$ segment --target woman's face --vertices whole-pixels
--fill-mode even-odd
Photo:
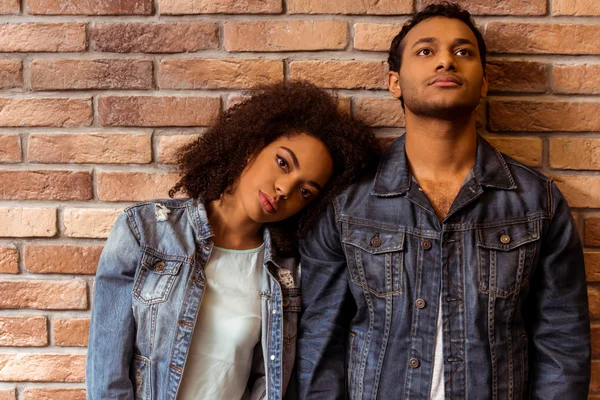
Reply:
[[[317,197],[332,176],[333,168],[333,161],[325,145],[319,140],[309,135],[302,133],[288,137],[281,137],[268,145],[252,158],[241,174],[238,184],[233,193],[239,200],[250,219],[260,223],[269,223],[281,221],[297,213]]]

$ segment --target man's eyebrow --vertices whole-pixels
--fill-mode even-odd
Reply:
[[[297,157],[293,151],[286,147],[282,146],[279,148],[286,150],[290,155],[292,159],[294,166],[299,169],[300,167]]]
[[[471,40],[464,38],[458,38],[454,40],[453,45],[455,46],[467,44],[473,46],[473,47],[477,47]]]
[[[424,37],[415,42],[412,46],[413,47],[425,43],[433,43],[437,42],[437,39],[433,37]]]

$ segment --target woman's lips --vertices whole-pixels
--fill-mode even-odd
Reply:
[[[272,214],[276,213],[277,211],[277,205],[275,201],[269,196],[261,191],[259,191],[259,196],[260,202],[263,208],[267,213]]]

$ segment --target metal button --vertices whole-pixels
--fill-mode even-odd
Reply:
[[[165,269],[165,262],[161,261],[159,262],[155,265],[155,270],[157,271],[161,271]]]
[[[276,308],[275,310],[274,308],[272,311],[272,314],[276,314],[277,312]]]
[[[381,244],[381,240],[378,236],[374,236],[371,240],[370,242],[371,246],[375,247],[379,247]]]
[[[426,304],[425,300],[424,300],[420,298],[416,300],[415,305],[417,309],[421,309],[425,308]]]
[[[421,247],[426,250],[430,249],[432,246],[431,242],[428,240],[423,240],[421,243]]]
[[[283,307],[288,307],[289,305],[289,301],[286,299],[285,298],[282,302]]]
[[[411,358],[409,361],[409,364],[410,368],[414,369],[418,368],[420,364],[419,360],[415,358]]]
[[[500,237],[500,239],[501,243],[506,244],[510,243],[511,239],[508,235],[505,234]]]
[[[272,361],[275,360],[276,356],[275,358],[275,355],[271,355],[270,358]]]

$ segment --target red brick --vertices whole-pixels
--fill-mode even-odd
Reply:
[[[0,273],[7,274],[15,274],[19,273],[19,257],[18,250],[13,246],[4,246],[3,244],[0,248]]]
[[[507,53],[554,54],[600,54],[600,25],[564,24],[551,24],[504,22],[488,22],[485,32],[485,38],[488,52]]]
[[[191,134],[193,135],[180,135],[160,136],[158,139],[158,161],[165,164],[173,164],[177,162],[177,158],[181,153],[181,149],[185,146],[191,143],[198,138],[198,135]]]
[[[503,136],[501,137],[496,136],[492,137],[486,137],[487,140],[500,151],[529,166],[538,167],[542,165],[542,158],[543,144],[541,138],[521,137],[511,137]]]
[[[552,80],[552,85],[554,93],[579,94],[600,94],[600,65],[555,65],[553,69]]]
[[[354,42],[353,46],[356,50],[373,51],[388,51],[390,48],[392,40],[400,31],[402,27],[402,23],[389,24],[369,23],[358,23],[354,25]]]
[[[27,0],[28,10],[28,14],[55,15],[130,15],[134,14],[139,15],[150,15],[152,12],[152,0]]]
[[[355,98],[353,101],[353,113],[355,118],[370,126],[377,127],[404,127],[404,114],[402,110],[400,102],[396,99],[390,98]]]
[[[594,391],[595,392],[600,391],[600,360],[592,360],[591,365],[592,375],[591,373],[590,391]],[[595,399],[599,398],[595,396],[596,397],[590,397],[587,399]]]
[[[583,175],[577,176],[571,176],[564,175],[560,176],[553,176],[553,178],[566,199],[570,207],[593,208],[600,208],[600,176],[587,176]]]
[[[36,347],[47,346],[48,342],[48,335],[46,318],[42,316],[28,317],[14,316],[0,316],[0,346],[19,347]]]
[[[343,21],[321,20],[291,20],[287,21],[245,21],[225,22],[224,27],[224,46],[227,51],[261,51],[270,52],[293,51],[336,50],[344,49],[347,45],[348,41],[347,23]]]
[[[34,60],[30,65],[31,87],[35,90],[70,90],[93,89],[151,89],[153,85],[153,66],[151,60],[120,60],[99,59],[95,60]]]
[[[108,209],[100,208],[67,208],[63,212],[64,235],[68,237],[99,238],[107,238],[116,218],[122,210],[112,208]]]
[[[21,144],[19,136],[15,134],[0,134],[0,163],[17,163],[21,162],[22,158],[21,149]]]
[[[0,126],[11,127],[68,127],[89,126],[92,121],[91,98],[0,98]]]
[[[180,14],[241,14],[278,14],[282,12],[282,0],[159,0],[159,6],[161,14]]]
[[[139,201],[148,200],[156,198],[164,198],[168,197],[168,192],[178,180],[179,175],[175,173],[154,173],[154,174],[138,172],[116,172],[112,173],[106,172],[98,174],[98,198],[104,201]]]
[[[24,246],[24,258],[25,268],[32,273],[41,274],[55,273],[58,274],[85,274],[92,275],[96,273],[96,269],[99,261],[103,246],[54,245],[47,245],[29,244]]]
[[[528,1],[516,0],[491,1],[487,0],[455,0],[454,2],[467,10],[474,15],[545,15],[547,11],[547,4],[546,0],[532,0]],[[439,2],[439,0],[417,0],[419,10],[432,3]]]
[[[150,135],[145,133],[80,133],[76,134],[30,134],[28,145],[28,162],[51,163],[139,163],[143,164],[151,162],[151,142]]]
[[[162,97],[140,96],[108,96],[99,98],[98,110],[99,114],[99,124],[106,126],[141,126],[145,127],[162,126],[206,126],[214,124],[220,111],[220,98],[211,97]]]
[[[224,89],[235,88],[246,89],[284,81],[283,60],[245,59],[194,59],[178,60],[161,60],[158,76],[159,85],[161,89]]]
[[[596,251],[586,250],[584,253],[585,261],[586,275],[587,281],[592,282],[600,282],[600,251]],[[600,337],[599,339],[599,345],[600,343]],[[598,349],[600,352],[600,347]]]
[[[588,285],[588,295],[589,309],[590,319],[595,320],[600,319],[600,290],[593,286]]]
[[[600,170],[600,138],[550,138],[550,165],[552,168],[563,169],[593,170]]]
[[[412,0],[383,0],[375,1],[347,0],[326,1],[318,0],[287,0],[287,9],[289,14],[362,14],[385,15],[412,14],[413,10],[413,4]]]
[[[42,354],[21,353],[17,354],[0,354],[0,365],[2,365],[2,369],[0,369],[0,381],[11,382],[65,382],[69,383],[84,382],[85,374],[85,360],[86,356],[82,354]]]
[[[87,346],[90,326],[90,320],[87,318],[80,318],[76,319],[56,319],[53,323],[53,330],[54,344],[58,346],[66,346],[64,347],[72,346],[83,347]]]
[[[0,60],[0,89],[7,89],[19,87],[23,85],[22,65],[21,61],[11,60]]]
[[[48,310],[86,310],[88,305],[87,298],[87,289],[86,282],[81,280],[61,280],[57,281],[37,280],[0,280],[0,309],[22,309],[26,308]]]
[[[12,24],[0,24],[0,52],[78,52],[86,50],[86,24],[80,23],[44,23],[36,22],[34,23]]]
[[[547,91],[547,68],[545,64],[537,62],[515,61],[511,61],[496,59],[487,60],[486,70],[490,91],[515,92],[521,92],[540,93]]]
[[[600,131],[600,102],[551,101],[491,100],[489,104],[489,126],[492,131],[523,131],[536,132],[559,131],[575,132]]]
[[[0,199],[5,200],[88,200],[92,198],[92,181],[91,174],[86,171],[45,171],[41,170],[33,171],[26,171],[22,170],[14,171],[6,171],[0,171]]]
[[[595,0],[552,0],[552,10],[553,15],[562,15],[585,16],[600,16],[600,3]]]
[[[600,246],[600,216],[589,216],[585,218],[584,235],[584,244],[587,246]]]
[[[383,62],[375,61],[292,61],[289,66],[291,79],[296,80],[307,80],[320,87],[326,88],[345,89],[387,89],[387,67]]]
[[[0,0],[0,14],[4,15],[5,14],[18,14],[20,11],[20,0]]]
[[[152,23],[113,23],[97,24],[92,27],[90,36],[96,51],[126,53],[169,53],[192,52],[209,49],[215,49],[220,45],[217,33],[217,24],[210,22],[154,22]]]
[[[57,225],[56,209],[52,208],[25,208],[17,207],[13,208],[5,207],[0,207],[0,237],[51,237],[55,235],[57,231],[56,225]]]
[[[24,400],[86,400],[86,393],[85,389],[75,388],[26,388],[24,392]]]

